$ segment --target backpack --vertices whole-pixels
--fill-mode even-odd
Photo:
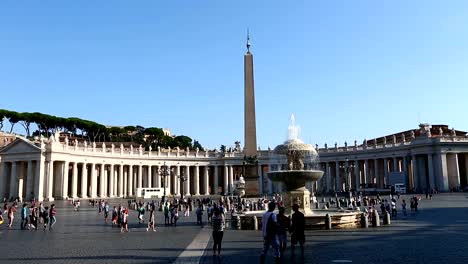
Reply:
[[[276,223],[272,220],[273,213],[271,213],[267,221],[266,228],[266,237],[269,238],[273,238],[277,233],[277,227]]]

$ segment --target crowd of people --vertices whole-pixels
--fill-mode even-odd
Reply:
[[[29,204],[27,203],[22,203],[20,210],[20,230],[38,230],[41,225],[43,230],[52,230],[54,225],[57,221],[56,216],[57,212],[56,209],[55,204],[51,204],[50,207],[46,206],[42,203],[38,203],[34,201]],[[4,224],[5,220],[3,215],[6,215],[8,220],[7,228],[12,229],[15,218],[15,214],[17,211],[18,206],[19,208],[18,202],[12,202],[11,204],[7,203],[4,203],[3,210],[0,207],[0,224]]]

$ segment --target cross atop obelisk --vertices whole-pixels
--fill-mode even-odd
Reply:
[[[247,44],[246,42],[247,51],[244,57],[244,82],[245,90],[244,113],[244,129],[245,155],[248,157],[257,156],[256,124],[255,109],[254,79],[253,74],[253,56],[250,52],[250,38],[248,30],[247,33]]]

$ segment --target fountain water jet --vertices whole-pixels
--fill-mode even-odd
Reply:
[[[299,126],[296,125],[294,115],[291,115],[290,124],[288,127],[288,140],[274,148],[275,158],[280,160],[287,165],[285,170],[269,172],[268,176],[272,181],[284,183],[287,191],[284,197],[284,203],[286,214],[290,214],[292,209],[292,204],[299,204],[299,210],[306,215],[311,215],[312,211],[310,207],[310,193],[305,186],[306,182],[313,182],[317,181],[323,176],[324,172],[318,169],[319,160],[317,151],[312,145],[306,144],[299,139]]]

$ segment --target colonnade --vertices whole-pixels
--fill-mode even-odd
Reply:
[[[223,165],[175,164],[162,165],[142,164],[89,163],[85,162],[59,161],[31,160],[27,161],[5,161],[1,163],[1,168],[0,197],[30,199],[34,198],[50,200],[72,198],[106,198],[129,197],[135,196],[138,188],[166,188],[167,195],[200,195],[227,194],[232,191],[234,180],[234,166],[227,164]]]
[[[323,162],[319,165],[324,172],[324,176],[319,180],[316,189],[322,191],[342,191],[350,189],[358,189],[364,187],[386,188],[393,183],[399,183],[402,179],[408,188],[418,191],[422,191],[435,188],[445,192],[451,188],[468,185],[468,153],[439,153],[425,153],[409,155],[401,157],[387,157],[368,159],[340,160]],[[392,178],[393,177],[402,177],[400,178]]]

